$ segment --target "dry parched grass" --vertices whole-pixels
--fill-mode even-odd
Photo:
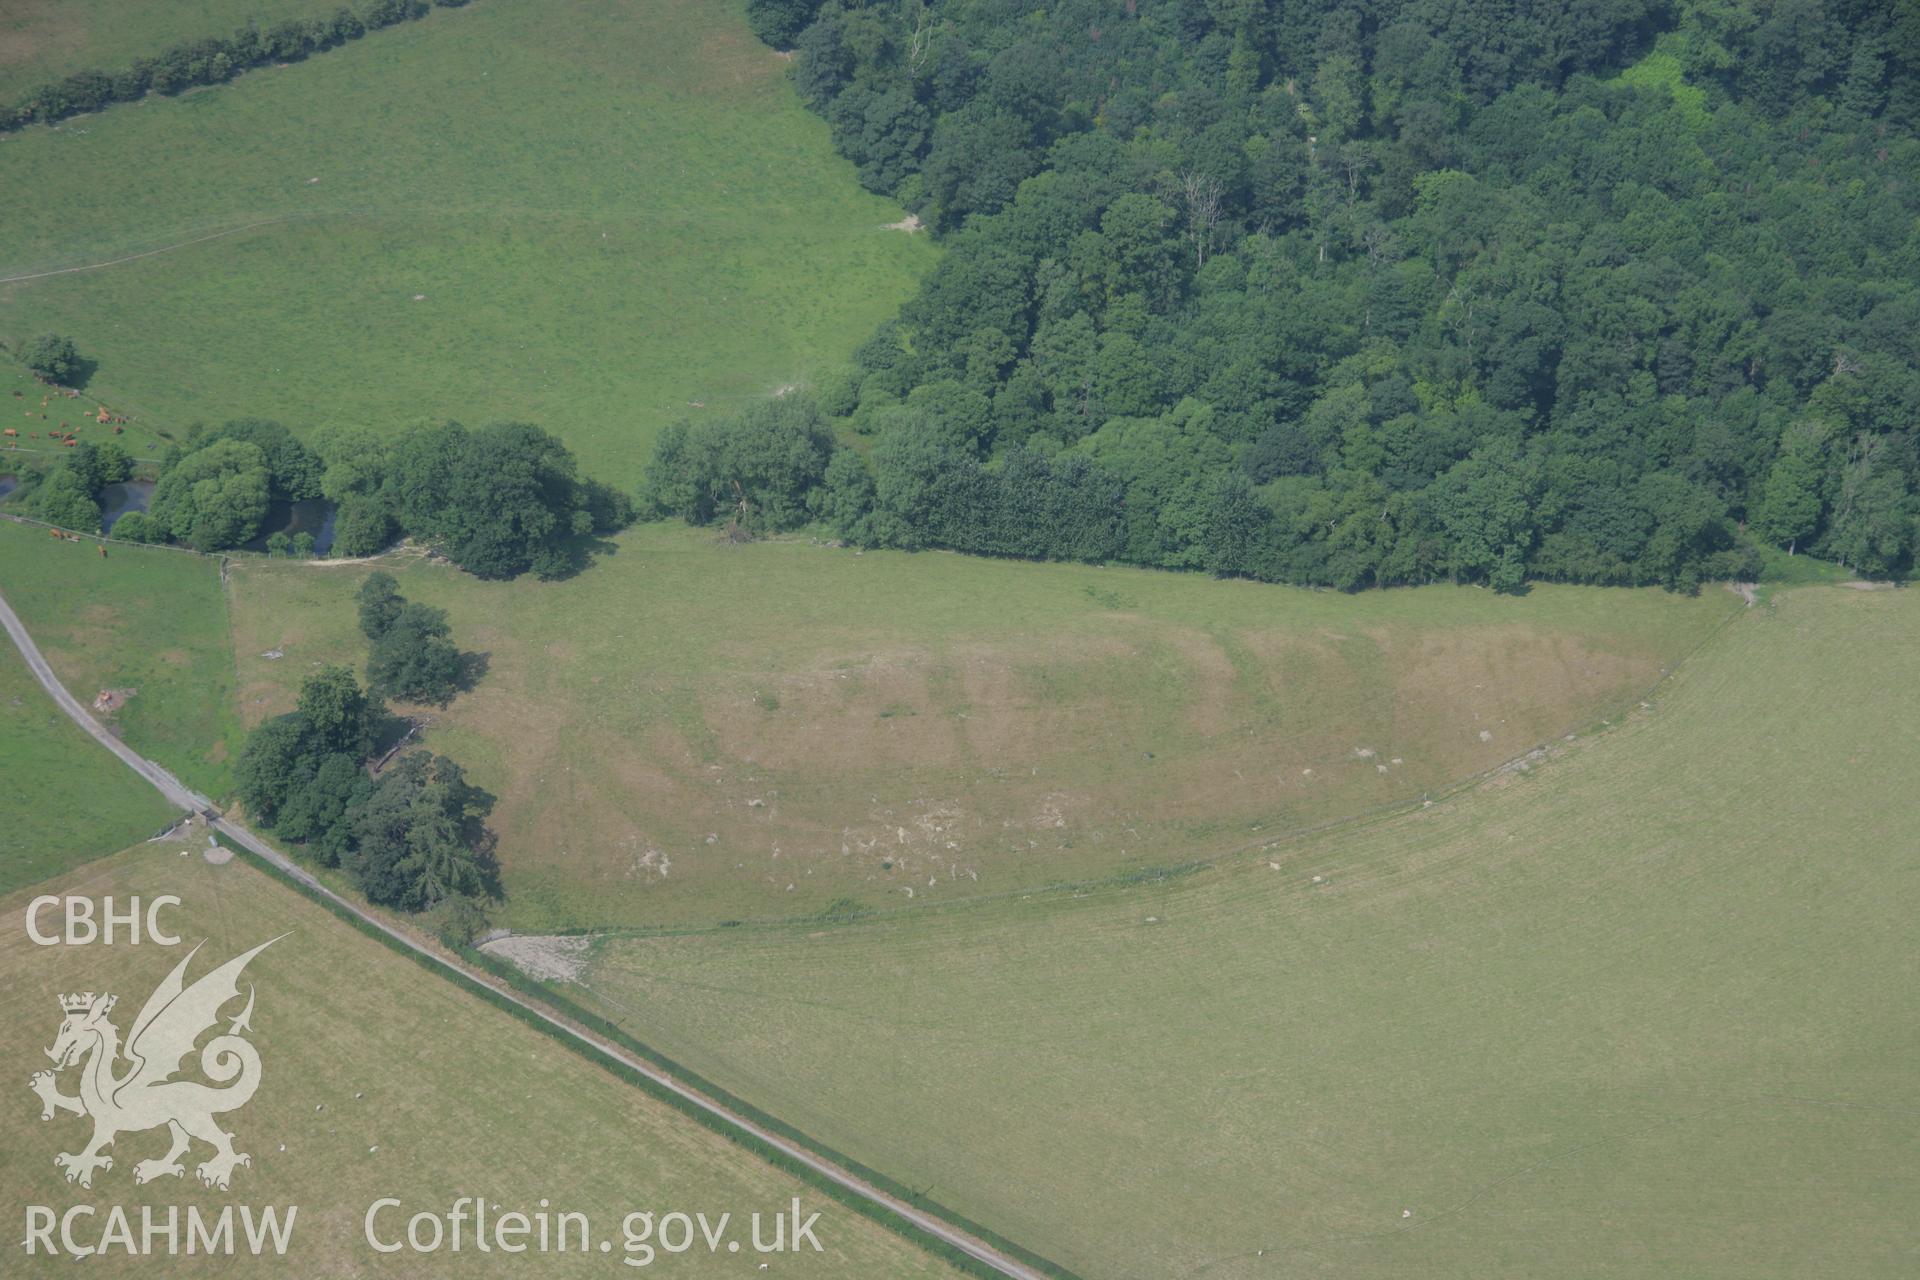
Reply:
[[[673,1057],[862,1160],[1088,1275],[1225,1280],[1533,1277],[1905,1277],[1920,1244],[1910,1206],[1920,1194],[1920,1077],[1914,1070],[1920,799],[1910,780],[1920,761],[1920,594],[1807,587],[1743,613],[1612,731],[1539,751],[1491,781],[1405,814],[1259,850],[1173,882],[1049,894],[844,921],[618,938],[601,943],[584,987]],[[1462,647],[1407,646],[1465,688],[1431,707],[1516,726],[1534,705],[1471,685],[1517,670],[1541,706],[1600,667],[1594,638],[1544,645],[1499,625]]]
[[[652,525],[621,536],[617,551],[575,582],[484,584],[431,564],[397,566],[406,594],[449,609],[460,645],[490,654],[486,681],[438,717],[429,738],[501,797],[495,816],[510,895],[505,921],[521,931],[807,915],[850,900],[866,908],[903,907],[1172,865],[1387,804],[1405,803],[1588,723],[1631,700],[1740,602],[1728,596],[1540,588],[1523,600],[1449,587],[1351,597],[1140,571],[845,551],[795,544],[724,547],[702,532]],[[243,709],[250,721],[288,707],[299,678],[318,661],[364,661],[350,598],[365,572],[255,562],[235,567],[231,587]]]
[[[194,1260],[223,1276],[468,1275],[476,1266],[470,1221],[462,1252],[376,1254],[363,1238],[363,1218],[376,1198],[400,1197],[396,1235],[415,1211],[447,1212],[457,1197],[481,1194],[504,1211],[587,1213],[596,1250],[490,1256],[498,1274],[574,1277],[622,1273],[622,1218],[632,1211],[731,1213],[742,1251],[656,1256],[677,1275],[755,1275],[747,1215],[786,1207],[793,1197],[824,1211],[817,1231],[823,1252],[779,1255],[770,1265],[811,1277],[953,1275],[918,1247],[844,1208],[575,1053],[356,931],[239,859],[212,866],[192,842],[141,845],[0,901],[0,1015],[8,1029],[7,1067],[17,1073],[0,1197],[8,1206],[97,1204],[96,1241],[109,1205],[124,1206],[139,1240],[140,1206],[217,1213],[222,1203],[298,1207],[288,1255]],[[283,936],[248,966],[243,983],[257,996],[249,1037],[262,1061],[260,1089],[245,1107],[219,1117],[252,1163],[237,1170],[228,1196],[201,1188],[192,1171],[208,1150],[197,1146],[183,1176],[135,1185],[134,1164],[165,1151],[165,1130],[122,1134],[90,1191],[65,1183],[51,1156],[84,1144],[86,1123],[67,1114],[43,1124],[24,1084],[60,1025],[62,992],[107,990],[121,996],[115,1019],[124,1034],[145,998],[192,945],[206,940],[188,979],[277,934]],[[29,942],[22,919],[29,897],[44,892],[116,898],[176,894],[183,903],[166,915],[182,946],[38,947]],[[87,1261],[87,1273],[110,1276],[172,1273],[161,1236],[159,1257],[134,1258],[118,1248]],[[9,1275],[52,1275],[73,1262],[27,1257],[12,1243]],[[197,1079],[197,1055],[187,1058],[184,1078]]]

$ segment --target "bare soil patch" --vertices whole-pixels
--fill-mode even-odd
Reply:
[[[514,935],[481,944],[480,950],[508,961],[536,980],[574,982],[582,977],[591,942],[585,936],[538,936]]]

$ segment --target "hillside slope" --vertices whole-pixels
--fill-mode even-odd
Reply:
[[[1920,1082],[1915,1079],[1919,796],[1909,782],[1920,756],[1920,594],[1807,587],[1743,616],[1626,724],[1421,812],[1278,848],[1176,884],[943,910],[863,923],[607,941],[585,986],[640,1037],[852,1155],[1089,1274],[1153,1277],[1903,1276],[1920,1243],[1906,1206],[1920,1193]]]
[[[1409,803],[1627,705],[1740,604],[1733,596],[1544,586],[1523,599],[1453,586],[1349,596],[1130,569],[1014,563],[940,554],[854,553],[797,543],[731,546],[702,531],[653,524],[625,532],[591,572],[564,583],[482,583],[418,559],[390,558],[405,595],[448,610],[458,644],[489,655],[486,680],[433,716],[429,739],[501,798],[493,817],[509,896],[501,920],[517,930],[695,923],[908,907],[1173,866],[1380,806]],[[248,723],[287,709],[312,662],[365,663],[353,596],[366,570],[246,561],[230,575],[240,695]]]

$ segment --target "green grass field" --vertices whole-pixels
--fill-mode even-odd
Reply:
[[[1740,604],[1717,588],[1692,599],[1661,593],[1541,586],[1522,599],[1449,586],[1348,596],[1132,569],[999,562],[945,554],[855,553],[796,542],[725,546],[710,532],[662,524],[631,529],[591,571],[569,582],[488,584],[412,557],[390,559],[405,594],[449,610],[456,643],[489,656],[486,679],[436,717],[427,738],[501,798],[494,815],[510,897],[502,921],[518,929],[694,923],[910,906],[1174,865],[1436,791],[1628,704]],[[313,662],[365,663],[352,597],[368,568],[236,561],[230,583],[242,710],[249,724],[286,709]]]
[[[106,691],[116,691],[113,709],[95,713],[136,750],[166,766],[190,786],[218,800],[231,789],[231,761],[241,742],[226,606],[217,561],[180,551],[114,546],[103,560],[96,542],[53,541],[44,529],[0,520],[0,586],[60,678],[84,704]]]
[[[25,891],[0,903],[0,1019],[7,1028],[10,1111],[0,1158],[0,1201],[17,1231],[26,1205],[123,1204],[138,1227],[140,1205],[194,1205],[214,1213],[224,1203],[299,1207],[287,1258],[196,1259],[171,1266],[228,1275],[465,1275],[478,1264],[495,1274],[571,1276],[623,1274],[620,1221],[630,1210],[730,1212],[744,1241],[747,1214],[786,1206],[793,1196],[824,1212],[816,1231],[824,1251],[774,1258],[769,1273],[824,1277],[952,1275],[918,1247],[830,1200],[573,1052],[351,928],[243,861],[208,865],[198,835],[190,842],[140,846],[79,869],[42,891],[116,897],[177,894],[184,904],[164,918],[183,938],[183,946],[34,947],[23,926]],[[123,1134],[113,1147],[114,1165],[85,1190],[66,1184],[51,1158],[85,1141],[84,1121],[63,1114],[43,1125],[25,1083],[55,1038],[62,992],[111,990],[122,998],[114,1020],[125,1034],[147,995],[193,944],[206,940],[189,979],[247,948],[283,933],[245,972],[258,997],[250,1036],[262,1059],[262,1084],[249,1105],[220,1117],[253,1163],[236,1171],[230,1195],[202,1189],[191,1171],[207,1150],[197,1149],[184,1177],[134,1185],[133,1164],[166,1150],[165,1131]],[[531,1215],[541,1203],[588,1214],[594,1240],[613,1240],[615,1252],[478,1257],[469,1246],[461,1253],[379,1255],[362,1240],[362,1216],[378,1197],[400,1197],[406,1212],[381,1221],[404,1232],[406,1215],[476,1194]],[[760,1275],[749,1243],[739,1255],[661,1254],[643,1274]],[[114,1253],[88,1260],[88,1273],[137,1276],[168,1269],[169,1260]],[[27,1259],[10,1238],[8,1275],[65,1275],[73,1260]]]
[[[0,354],[0,428],[15,430],[16,436],[0,438],[0,475],[54,465],[62,447],[58,440],[70,431],[76,438],[97,444],[113,440],[142,462],[157,463],[168,442],[154,425],[135,419],[124,425],[98,423],[95,416],[103,404],[116,416],[124,416],[119,405],[104,401],[89,392],[74,399],[56,394],[10,357]]]
[[[1264,851],[1173,884],[942,909],[865,923],[741,929],[604,942],[586,987],[642,1039],[819,1138],[1087,1275],[1151,1277],[1892,1277],[1910,1274],[1920,1243],[1920,1076],[1915,1073],[1920,804],[1920,594],[1813,587],[1783,593],[1737,620],[1622,725],[1421,811]]]
[[[0,635],[0,893],[44,880],[71,866],[161,830],[175,811],[159,794],[74,725],[40,687],[11,643]]]
[[[164,4],[130,4],[123,0],[10,0],[0,11],[0,102],[8,102],[43,85],[84,69],[113,71],[179,41],[229,33],[251,20],[263,28],[286,18],[328,15],[340,6],[335,0],[169,0]]]
[[[664,522],[627,529],[573,580],[482,582],[408,547],[378,559],[409,597],[447,610],[458,647],[486,658],[479,686],[428,717],[423,740],[492,792],[506,896],[492,920],[522,934],[593,930],[579,978],[554,990],[815,1142],[1091,1280],[1780,1280],[1907,1277],[1920,1257],[1919,946],[1920,595],[1843,583],[1836,566],[1770,552],[1755,605],[1715,584],[1698,594],[1538,585],[1521,597],[1446,586],[1345,595],[1142,570],[830,548],[798,538],[740,545]],[[727,411],[838,366],[909,294],[938,251],[858,182],[744,20],[744,0],[477,0],[285,67],[0,138],[0,344],[58,330],[98,364],[81,397],[54,400],[0,352],[0,474],[57,459],[56,427],[109,439],[98,405],[134,417],[120,442],[149,460],[196,421],[271,416],[310,436],[332,425],[528,419],[566,439],[591,475],[631,488],[663,423]],[[242,859],[208,861],[205,834],[152,842],[170,806],[68,721],[0,644],[0,1013],[15,1090],[0,1149],[0,1206],[224,1204],[193,1181],[132,1182],[161,1135],[125,1134],[92,1190],[62,1182],[51,1156],[80,1146],[80,1120],[41,1122],[23,1081],[46,1063],[63,991],[117,991],[122,1029],[185,948],[33,946],[20,917],[35,894],[180,895],[175,921],[206,965],[283,934],[249,971],[265,1084],[226,1124],[252,1154],[231,1200],[301,1207],[291,1257],[211,1265],[218,1275],[616,1275],[623,1213],[771,1213],[796,1196],[822,1211],[822,1255],[663,1257],[667,1275],[950,1276],[938,1259],[339,919]],[[64,681],[132,746],[224,802],[245,729],[281,711],[317,665],[366,661],[352,596],[375,565],[236,559],[65,541],[0,520],[0,585]],[[339,0],[16,0],[0,11],[0,102],[79,67],[113,68],[176,40],[335,8]],[[614,1256],[375,1255],[360,1224],[377,1196],[436,1211],[475,1193],[504,1209],[585,1211]],[[1673,95],[1696,127],[1711,115],[1671,35],[1616,80]],[[67,1273],[8,1245],[7,1275]],[[94,1271],[155,1274],[167,1265],[106,1256]]]
[[[302,62],[173,99],[118,107],[56,129],[27,129],[0,146],[0,334],[65,331],[100,365],[88,390],[163,428],[253,413],[303,428],[342,422],[394,424],[425,418],[534,420],[568,440],[590,470],[622,485],[637,481],[653,432],[675,417],[718,412],[839,363],[905,296],[934,253],[927,239],[884,229],[901,211],[864,191],[784,80],[785,61],[751,37],[737,3],[482,3],[434,14]],[[145,254],[120,266],[46,275]]]

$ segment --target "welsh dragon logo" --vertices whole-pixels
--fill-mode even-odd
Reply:
[[[163,1157],[138,1161],[134,1167],[136,1184],[185,1173],[181,1161],[195,1138],[214,1147],[214,1154],[196,1168],[198,1179],[208,1187],[227,1190],[235,1166],[252,1164],[248,1154],[234,1150],[234,1134],[224,1131],[213,1117],[239,1109],[253,1097],[262,1076],[259,1054],[242,1033],[250,1030],[255,997],[249,985],[245,1008],[199,1050],[199,1070],[218,1087],[175,1076],[201,1036],[218,1023],[221,1009],[238,997],[240,972],[277,937],[238,956],[187,986],[183,977],[199,945],[182,960],[148,998],[122,1046],[119,1030],[109,1018],[119,997],[91,992],[61,996],[64,1018],[53,1046],[45,1051],[55,1067],[35,1073],[28,1084],[41,1100],[43,1122],[61,1111],[92,1118],[93,1136],[81,1152],[56,1154],[54,1161],[69,1181],[88,1189],[96,1170],[112,1170],[114,1160],[103,1152],[119,1135],[167,1126],[172,1144]],[[76,1065],[80,1068],[78,1096],[60,1093],[56,1074]],[[128,1067],[115,1072],[122,1058]]]

